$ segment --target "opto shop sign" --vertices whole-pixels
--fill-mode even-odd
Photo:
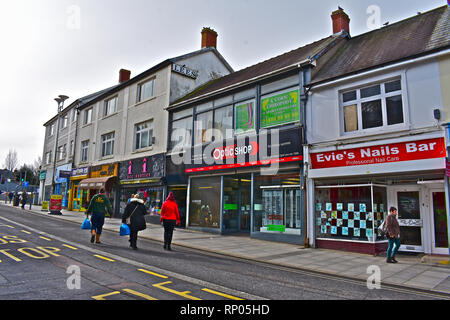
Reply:
[[[432,139],[391,144],[359,148],[318,153],[311,153],[311,159],[312,169],[316,169],[340,167],[377,164],[397,162],[438,158],[442,158],[446,157],[445,142],[444,138],[437,138]]]

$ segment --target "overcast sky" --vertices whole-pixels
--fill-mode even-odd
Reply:
[[[20,164],[30,164],[42,154],[45,129],[42,125],[56,114],[57,106],[54,98],[61,94],[69,96],[66,106],[78,98],[114,85],[118,82],[119,68],[131,70],[133,77],[168,58],[199,50],[201,38],[200,32],[203,27],[210,27],[218,32],[218,50],[236,71],[326,37],[332,33],[331,14],[340,5],[351,18],[350,30],[353,36],[370,31],[378,23],[395,22],[446,4],[445,0],[323,0],[317,1],[289,0],[74,0],[0,0],[0,169],[10,148],[17,151]]]

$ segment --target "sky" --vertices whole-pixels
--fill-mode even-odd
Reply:
[[[388,21],[392,23],[447,4],[447,0],[324,0],[316,1],[292,0],[76,0],[0,0],[0,168],[2,168],[9,150],[13,149],[17,151],[19,166],[33,163],[38,157],[42,157],[45,132],[43,124],[57,114],[56,97],[63,94],[69,96],[65,107],[79,98],[117,84],[121,67],[130,70],[132,78],[166,59],[199,50],[201,45],[201,29],[208,26],[218,32],[217,48],[235,71],[239,70],[332,35],[331,12],[341,6],[350,17],[350,32],[352,36],[368,32]]]

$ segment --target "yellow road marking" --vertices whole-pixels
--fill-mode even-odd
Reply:
[[[5,250],[0,250],[0,252],[17,262],[21,262],[22,260],[8,253],[7,251],[10,251],[10,249],[3,249]],[[1,259],[0,261],[1,263]]]
[[[208,292],[213,294],[227,298],[233,300],[244,300],[244,299],[236,297],[223,293],[209,289],[205,288],[201,290],[207,292]]]
[[[96,257],[107,261],[114,262],[115,260],[101,256],[102,255],[93,255]]]
[[[62,245],[64,246],[71,249],[76,250],[78,250],[78,248],[65,244]]]
[[[47,241],[51,241],[51,239],[41,236],[39,238],[43,239]]]
[[[24,230],[20,230],[23,232],[27,234],[33,234],[31,232]]]
[[[155,287],[171,293],[193,300],[202,300],[202,299],[189,295],[190,291],[187,291],[181,292],[168,288],[164,287],[164,285],[170,284],[173,282],[169,281],[167,282],[156,284],[152,285]]]
[[[144,269],[139,269],[137,270],[151,275],[165,279],[168,279],[168,277],[163,275],[158,274]]]
[[[111,296],[113,295],[120,294],[120,291],[116,291],[106,294],[95,296],[92,297],[93,299],[98,300],[105,300],[105,297]]]
[[[148,295],[135,291],[131,289],[123,289],[123,291],[127,292],[134,295],[141,297],[147,300],[159,300]]]

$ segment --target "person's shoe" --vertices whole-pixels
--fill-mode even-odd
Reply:
[[[168,251],[172,251],[170,244],[169,246],[168,244],[167,249]]]
[[[100,236],[101,235],[97,234],[95,236],[95,243],[97,244],[101,244],[100,240]]]
[[[388,258],[386,261],[386,263],[394,263],[392,260],[392,258]]]
[[[398,261],[393,257],[392,256],[391,261],[394,263],[398,263]]]
[[[132,246],[133,251],[134,250],[138,250],[137,246]]]

